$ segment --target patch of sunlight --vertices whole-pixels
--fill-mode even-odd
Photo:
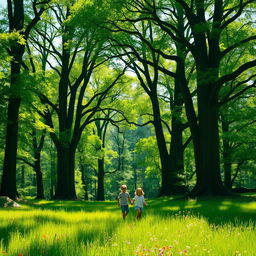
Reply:
[[[56,203],[52,206],[56,207],[54,206],[62,206],[69,207],[67,204],[63,203]]]
[[[193,204],[189,204],[184,207],[186,209],[195,208],[199,208],[203,206],[201,204],[197,204],[195,203]]]
[[[233,202],[229,201],[223,201],[222,204],[225,205],[230,205],[235,204]]]
[[[164,206],[166,207],[161,207],[162,210],[168,210],[173,211],[177,211],[181,209],[179,206]]]
[[[252,197],[256,197],[256,193],[252,192],[247,192],[249,193],[244,193],[243,196]]]
[[[218,206],[218,209],[221,210],[228,210],[229,207],[227,206],[225,206],[221,205],[223,206]]]
[[[41,200],[33,204],[39,205],[44,204],[54,204],[57,202],[55,201],[49,201],[45,200]]]
[[[256,202],[248,202],[244,204],[240,204],[238,205],[241,209],[245,209],[249,211],[255,211],[256,209]]]

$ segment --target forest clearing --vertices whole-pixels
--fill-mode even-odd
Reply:
[[[141,220],[136,220],[134,211],[131,206],[130,212],[125,221],[122,220],[121,213],[115,202],[52,201],[40,200],[27,201],[30,204],[23,204],[21,208],[0,210],[0,219],[1,255],[18,256],[81,256],[86,255],[95,256],[99,255],[114,256],[127,256],[166,255],[221,256],[255,256],[256,246],[255,241],[256,237],[255,226],[256,201],[249,198],[231,199],[216,198],[196,201],[183,199],[160,198],[148,201],[148,205]]]
[[[256,206],[256,0],[0,0],[0,206],[0,255],[21,256],[144,256],[148,255],[233,256],[256,256],[255,212]]]

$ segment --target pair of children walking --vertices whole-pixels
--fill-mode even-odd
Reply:
[[[121,191],[118,196],[118,204],[121,208],[123,218],[125,221],[125,219],[129,212],[129,203],[133,205],[134,203],[135,205],[135,207],[134,208],[136,212],[136,218],[139,219],[141,218],[142,213],[144,205],[147,205],[144,198],[144,193],[142,189],[141,188],[137,188],[135,191],[135,195],[133,199],[131,199],[129,194],[127,191],[127,187],[126,185],[122,185],[121,187]]]

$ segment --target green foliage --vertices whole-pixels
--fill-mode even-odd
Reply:
[[[158,176],[158,179],[160,175],[159,156],[159,155],[157,147],[156,138],[152,136],[149,137],[140,139],[137,143],[134,151],[136,154],[138,166],[141,168],[145,168],[146,172],[147,175]]]

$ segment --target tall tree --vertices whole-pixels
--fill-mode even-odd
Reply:
[[[152,22],[140,17],[134,17],[134,13],[131,12],[129,7],[125,6],[121,18],[117,21],[112,23],[113,27],[112,32],[119,32],[120,36],[113,39],[115,45],[120,47],[127,56],[131,64],[127,64],[127,60],[123,56],[122,60],[135,72],[142,87],[148,95],[150,99],[152,107],[152,124],[154,125],[161,162],[162,174],[162,182],[160,194],[164,195],[180,193],[180,181],[178,174],[183,172],[183,155],[187,142],[185,142],[183,146],[182,133],[186,127],[183,123],[182,117],[183,99],[181,92],[180,83],[181,79],[176,73],[181,71],[177,70],[173,72],[163,68],[164,62],[160,52],[155,49],[159,48],[166,49],[172,52],[173,51],[167,44],[168,41],[165,35],[159,36],[161,32],[156,28]],[[162,118],[161,103],[161,95],[160,91],[162,90],[160,85],[164,83],[160,71],[167,71],[167,74],[173,78],[175,86],[173,90],[169,84],[165,85],[169,94],[165,99],[169,98],[168,103],[172,114],[171,123],[171,129],[169,126],[169,119],[167,122]],[[171,137],[170,150],[167,146],[168,142],[165,137],[164,133],[165,129],[173,135]],[[171,56],[170,59],[176,59]]]
[[[219,112],[219,92],[221,88],[225,83],[234,79],[245,73],[249,74],[253,72],[252,68],[256,66],[256,61],[253,57],[244,63],[235,67],[232,71],[224,74],[220,74],[220,66],[223,60],[235,51],[240,49],[243,45],[252,43],[256,38],[254,35],[247,35],[242,38],[237,38],[223,49],[221,49],[221,44],[225,35],[233,36],[232,31],[229,31],[230,26],[236,23],[250,8],[254,0],[242,1],[233,1],[231,7],[225,2],[221,0],[211,1],[191,1],[177,0],[177,2],[183,10],[187,22],[186,26],[191,32],[191,37],[186,38],[181,34],[177,33],[177,28],[171,20],[176,19],[174,10],[175,6],[174,1],[144,1],[141,3],[132,0],[128,3],[135,8],[135,12],[144,15],[139,19],[153,20],[174,42],[178,42],[184,46],[191,54],[195,62],[196,70],[198,120],[196,126],[198,136],[195,136],[198,149],[195,151],[198,157],[197,176],[197,183],[192,192],[193,195],[208,195],[227,194],[228,192],[222,184],[220,172],[219,141],[219,132],[218,128]],[[245,26],[252,26],[248,22]],[[244,24],[239,24],[243,28]],[[181,60],[177,59],[178,63]]]
[[[11,57],[10,84],[10,90],[8,104],[6,135],[5,146],[5,153],[3,171],[0,194],[8,196],[14,199],[18,196],[16,185],[16,161],[17,153],[18,131],[18,118],[21,99],[20,91],[23,85],[20,78],[21,70],[23,64],[23,57],[25,50],[25,42],[28,38],[31,31],[40,19],[40,17],[44,11],[46,6],[51,0],[42,2],[35,0],[31,2],[32,4],[34,15],[26,25],[24,22],[25,13],[24,6],[24,0],[17,1],[11,0],[7,0],[8,17],[9,25],[9,31],[10,33],[18,31],[22,37],[22,39],[11,44],[7,51]]]
[[[57,96],[54,100],[47,95],[40,93],[41,102],[50,107],[44,112],[40,112],[45,119],[47,125],[53,129],[50,135],[56,147],[57,153],[57,182],[55,194],[55,198],[66,199],[72,199],[76,198],[74,179],[75,155],[76,150],[83,131],[87,125],[103,118],[97,118],[97,113],[102,111],[101,106],[109,92],[124,74],[124,70],[116,70],[112,69],[113,75],[111,78],[106,78],[102,87],[97,89],[91,80],[93,72],[111,58],[105,55],[107,46],[105,43],[104,34],[96,24],[104,21],[103,10],[93,16],[93,8],[99,7],[96,1],[92,6],[85,3],[81,9],[77,9],[77,6],[70,3],[65,5],[59,4],[52,8],[52,12],[58,25],[52,24],[51,26],[53,30],[58,30],[59,39],[59,45],[55,45],[50,36],[37,29],[37,33],[48,42],[48,52],[52,56],[46,61],[56,74],[58,83]],[[40,49],[45,49],[45,46],[39,42],[35,42]],[[51,58],[54,58],[60,67],[52,65]],[[90,14],[93,20],[82,19]],[[53,112],[49,111],[52,107]]]

